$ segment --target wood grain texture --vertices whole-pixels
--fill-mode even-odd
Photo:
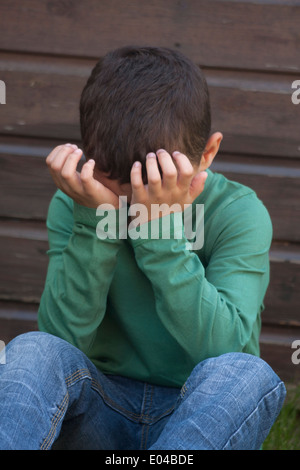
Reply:
[[[288,74],[276,75],[261,73],[204,69],[210,91],[213,129],[223,132],[222,150],[227,152],[286,158],[287,157],[300,158],[299,128],[300,122],[300,108],[291,102],[293,76]],[[79,117],[79,103],[80,95],[95,61],[73,58],[68,60],[60,58],[2,53],[0,65],[1,78],[7,85],[7,105],[0,107],[0,135],[36,137],[69,141],[80,140]]]
[[[300,2],[271,1],[265,2],[250,1],[194,0],[154,0],[150,2],[111,0],[88,0],[84,2],[73,0],[29,0],[22,2],[15,0],[2,0],[0,4],[0,26],[1,30],[0,47],[3,50],[98,58],[109,50],[128,44],[147,44],[177,48],[200,64],[212,67],[253,69],[257,70],[298,72],[300,65],[294,58],[298,56]]]
[[[81,91],[96,60],[110,50],[129,44],[165,46],[181,51],[203,68],[209,85],[212,107],[213,129],[224,133],[221,151],[211,169],[254,189],[269,211],[273,222],[274,236],[271,252],[271,282],[266,296],[261,339],[262,356],[282,378],[300,382],[300,367],[291,363],[291,340],[300,338],[300,300],[299,296],[300,234],[299,209],[300,107],[291,103],[292,82],[300,78],[299,52],[300,48],[300,0],[154,0],[150,2],[111,0],[80,2],[76,0],[0,0],[0,79],[6,83],[6,104],[0,107],[0,339],[7,342],[18,334],[37,328],[36,313],[47,270],[47,239],[45,220],[49,203],[55,189],[45,164],[45,157],[54,146],[70,141],[80,145],[78,104]]]
[[[245,156],[220,154],[215,160],[212,166],[213,171],[221,173],[229,179],[245,185],[253,189],[264,204],[268,210],[272,220],[273,228],[273,239],[278,240],[296,242],[300,242],[300,208],[299,204],[300,196],[300,170],[298,162],[286,160],[284,166],[282,161],[274,159],[264,158],[252,158]]]
[[[47,235],[45,224],[41,222],[9,220],[2,220],[0,227],[0,257],[2,261],[0,268],[0,300],[8,300],[28,303],[32,302],[38,303],[44,287],[48,261],[46,254],[48,247]],[[290,325],[300,326],[300,294],[297,288],[300,281],[300,251],[298,246],[274,243],[270,251],[271,267],[271,279],[265,302],[265,310],[262,316],[264,324]]]
[[[0,227],[0,257],[1,261],[0,270],[0,299],[15,301],[31,302],[38,303],[43,290],[47,269],[48,259],[47,261],[46,252],[48,248],[47,234],[44,224],[40,225],[32,222],[21,223],[16,220],[2,221]]]
[[[300,208],[299,204],[300,196],[300,170],[298,162],[293,159],[286,159],[284,163],[279,160],[263,157],[252,158],[245,155],[229,155],[221,152],[216,158],[212,166],[212,170],[223,174],[228,178],[252,188],[268,209],[273,223],[274,239],[285,241],[300,242]],[[45,220],[50,200],[56,189],[45,163],[45,158],[52,149],[62,141],[56,140],[45,141],[40,139],[7,138],[0,141],[0,217]]]
[[[293,341],[300,339],[300,328],[287,328],[283,327],[279,328],[275,326],[263,326],[260,338],[260,350],[261,356],[273,369],[279,376],[283,380],[287,382],[299,384],[300,378],[300,364],[295,364],[292,360],[292,354],[296,351],[292,347]]]
[[[292,348],[293,340],[300,340],[300,328],[283,327],[263,325],[260,337],[260,352],[261,356],[274,370],[282,380],[292,383],[299,383],[300,377],[300,364],[296,364],[292,362],[292,354],[296,350]],[[14,338],[19,335],[25,333],[38,330],[37,321],[37,314],[38,306],[35,304],[14,302],[0,301],[0,339],[7,344]]]
[[[0,301],[0,339],[6,344],[14,338],[19,335],[31,331],[38,331],[37,320],[37,314],[38,306],[35,304],[22,303],[14,302]]]

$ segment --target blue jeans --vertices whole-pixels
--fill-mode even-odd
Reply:
[[[6,347],[6,364],[0,364],[0,449],[73,449],[138,450],[145,449],[158,450],[241,449],[259,449],[281,409],[285,395],[284,385],[270,367],[262,360],[251,355],[240,353],[229,353],[216,358],[207,359],[196,366],[182,389],[157,386],[118,376],[106,375],[100,372],[82,352],[65,341],[46,333],[32,332],[16,337]]]

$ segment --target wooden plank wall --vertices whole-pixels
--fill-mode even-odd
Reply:
[[[271,283],[266,297],[261,344],[262,355],[285,380],[300,380],[300,367],[291,362],[293,339],[300,339],[300,315],[299,272],[300,254],[299,209],[300,107],[291,103],[292,82],[300,78],[300,0],[154,0],[150,2],[111,0],[87,0],[83,2],[72,0],[0,0],[0,79],[6,83],[6,105],[0,105],[0,257],[0,338],[6,342],[19,333],[36,328],[36,313],[47,269],[47,238],[45,223],[48,204],[55,189],[46,169],[45,157],[52,148],[60,143],[70,141],[80,145],[78,118],[78,102],[81,90],[96,60],[109,50],[127,44],[160,45],[179,49],[202,67],[206,73],[211,95],[214,129],[222,131],[224,135],[221,152],[212,169],[254,188],[269,210],[274,224],[274,238],[271,251]]]

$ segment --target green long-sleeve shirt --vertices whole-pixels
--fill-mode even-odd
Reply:
[[[233,350],[259,355],[259,337],[264,296],[269,282],[269,251],[272,235],[272,226],[268,212],[252,190],[209,170],[204,192],[195,200],[194,204],[204,204],[204,245],[196,251],[187,249],[185,236],[178,237],[173,230],[169,240],[161,237],[157,239],[108,238],[101,241],[95,233],[99,218],[95,210],[78,205],[60,191],[56,192],[50,204],[47,222],[49,241],[49,267],[39,310],[39,329],[67,340],[83,351],[102,372],[121,375],[161,385],[180,387],[198,362]]]

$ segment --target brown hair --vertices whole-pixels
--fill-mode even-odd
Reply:
[[[179,52],[166,48],[142,47],[127,46],[109,53],[96,64],[82,92],[80,103],[80,121],[83,149],[86,159],[93,158],[96,162],[96,167],[121,183],[130,182],[130,171],[134,161],[139,160],[143,165],[143,175],[145,179],[145,158],[147,153],[154,152],[160,148],[166,149],[169,153],[178,150],[187,155],[191,162],[199,163],[210,132],[211,124],[209,96],[206,81],[200,68]]]

